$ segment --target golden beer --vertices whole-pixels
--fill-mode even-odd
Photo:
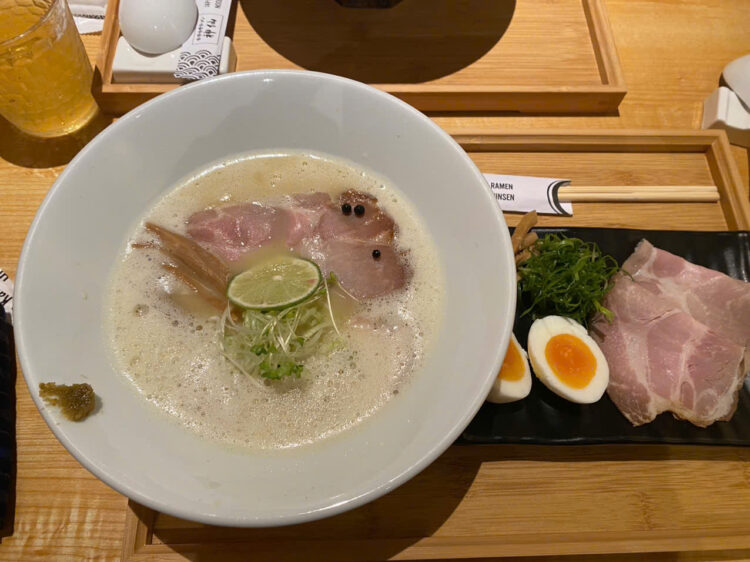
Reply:
[[[24,132],[37,136],[49,137],[63,135],[82,128],[99,110],[91,94],[92,68],[65,0],[0,0],[0,114]]]

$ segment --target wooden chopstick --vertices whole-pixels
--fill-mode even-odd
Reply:
[[[565,186],[560,188],[558,192],[559,200],[563,202],[714,202],[719,200],[720,196],[716,186],[682,186]]]
[[[646,192],[658,191],[665,192],[717,192],[717,187],[712,185],[694,186],[688,185],[650,186],[613,186],[609,185],[605,186],[571,185],[560,187],[560,192],[580,192],[585,193],[613,191],[623,191]]]

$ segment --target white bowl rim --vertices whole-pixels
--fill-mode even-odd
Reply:
[[[24,307],[23,290],[27,253],[45,210],[49,206],[70,172],[93,148],[117,133],[121,123],[128,123],[139,118],[142,112],[199,89],[213,86],[217,82],[243,80],[246,76],[268,78],[287,76],[312,76],[364,90],[397,104],[428,125],[438,135],[451,144],[472,170],[478,182],[487,184],[484,176],[456,140],[431,119],[409,104],[388,93],[358,81],[335,75],[307,70],[267,69],[232,73],[181,86],[144,103],[121,117],[93,138],[68,164],[55,181],[39,207],[27,233],[18,262],[14,314],[16,347],[23,375],[32,398],[47,425],[63,446],[91,473],[114,490],[156,511],[180,518],[207,524],[234,527],[264,527],[290,525],[313,521],[345,512],[375,500],[403,484],[421,472],[447,450],[474,417],[484,402],[494,378],[488,376],[485,387],[450,432],[434,443],[428,452],[400,473],[366,492],[325,507],[292,515],[247,518],[230,516],[211,516],[175,506],[149,496],[120,480],[82,452],[55,421],[39,395],[31,389],[25,367],[29,363],[22,312]],[[507,299],[509,312],[516,309],[515,266],[510,251],[505,254],[505,273],[509,278]],[[513,323],[509,322],[503,327],[493,364],[493,373],[499,372],[505,355],[505,344],[509,341]],[[509,249],[510,240],[505,219],[488,186],[484,191],[487,202],[495,211],[493,215],[497,226],[505,232]]]

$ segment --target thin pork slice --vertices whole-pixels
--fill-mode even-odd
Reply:
[[[208,209],[191,215],[187,222],[187,231],[190,236],[214,254],[230,262],[237,261],[252,251],[276,240],[284,240],[286,234],[287,216],[277,208],[254,203]]]
[[[315,235],[321,216],[331,210],[331,199],[328,194],[318,192],[297,194],[274,206],[252,203],[213,208],[198,212],[189,217],[187,225],[188,234],[213,253],[231,262],[236,261],[271,242],[286,242],[291,248],[304,239]]]
[[[408,272],[403,257],[394,246],[394,239],[397,228],[393,219],[379,208],[376,197],[354,190],[348,190],[339,196],[335,203],[326,193],[307,193],[291,195],[275,205],[264,205],[253,203],[214,208],[199,212],[188,218],[187,233],[209,251],[229,262],[234,262],[269,243],[276,241],[284,243],[293,251],[317,263],[325,274],[334,273],[344,289],[357,298],[371,298],[385,295],[400,288],[405,284]],[[352,212],[344,215],[341,206],[345,203],[352,205]],[[359,215],[353,211],[358,204],[364,207],[364,214]]]
[[[320,219],[319,233],[322,239],[327,240],[369,241],[385,244],[390,244],[395,236],[396,226],[392,218],[379,208],[376,198],[368,194],[347,189],[338,199],[339,205],[322,215]],[[347,215],[341,212],[341,206],[348,203],[353,209],[360,204],[364,209],[364,214],[360,216],[353,211]]]
[[[330,197],[327,193],[316,192],[307,194],[298,194],[291,196],[289,204],[279,208],[286,214],[287,222],[286,243],[292,249],[304,240],[315,236],[322,216],[333,212]]]
[[[406,283],[407,271],[400,257],[391,245],[363,241],[341,240],[331,240],[323,243],[323,249],[317,262],[324,274],[333,272],[341,286],[357,299],[367,299],[386,295],[402,287]],[[381,255],[376,259],[372,255],[377,250]]]
[[[718,420],[730,419],[736,408],[739,392],[745,376],[744,347],[715,332],[647,287],[623,273],[619,273],[613,288],[604,303],[614,314],[614,321],[610,322],[600,315],[591,323],[590,332],[601,348],[608,362],[610,370],[609,396],[627,419],[636,426],[650,422],[661,412],[668,411],[701,427],[705,427]]]
[[[622,268],[644,287],[681,310],[687,313],[716,333],[728,338],[750,351],[750,284],[730,277],[722,273],[693,264],[680,257],[655,247],[644,239],[637,247],[634,253],[623,263]],[[750,367],[750,356],[746,362]]]

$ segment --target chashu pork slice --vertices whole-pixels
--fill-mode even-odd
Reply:
[[[655,247],[645,239],[637,247],[635,251],[623,264],[622,269],[630,274],[640,284],[690,315],[713,331],[730,339],[750,351],[750,284],[730,277],[720,272],[691,263],[680,257]],[[750,356],[746,361],[750,368]]]
[[[597,317],[590,327],[591,334],[602,350],[609,364],[610,380],[607,392],[620,411],[636,426],[649,422],[666,410],[703,428],[716,421],[730,419],[736,409],[738,393],[744,380],[744,347],[714,332],[688,314],[673,306],[622,273],[618,278],[604,305],[615,314],[612,324],[602,317]]]
[[[692,264],[679,257],[656,248],[644,239],[624,264],[603,304],[615,314],[612,323],[599,314],[590,325],[590,333],[602,349],[610,367],[609,395],[620,410],[635,426],[648,423],[664,410],[702,427],[717,421],[730,419],[736,408],[738,396],[748,368],[747,349],[750,339],[750,285],[715,271]]]
[[[237,261],[251,252],[285,236],[287,221],[285,214],[276,208],[255,203],[243,204],[209,209],[195,213],[188,218],[187,225],[188,235],[212,253],[229,262]]]
[[[396,226],[392,218],[379,208],[376,197],[354,190],[347,190],[334,203],[328,194],[318,192],[292,195],[276,206],[253,203],[213,208],[198,212],[188,218],[187,233],[209,251],[229,262],[237,262],[265,245],[276,242],[283,243],[296,253],[317,263],[324,274],[334,273],[342,287],[354,297],[364,299],[384,296],[403,287],[409,274],[404,257],[394,246]],[[352,207],[351,213],[343,214],[341,206],[346,203]],[[354,208],[360,204],[364,209],[364,213],[355,213]]]

